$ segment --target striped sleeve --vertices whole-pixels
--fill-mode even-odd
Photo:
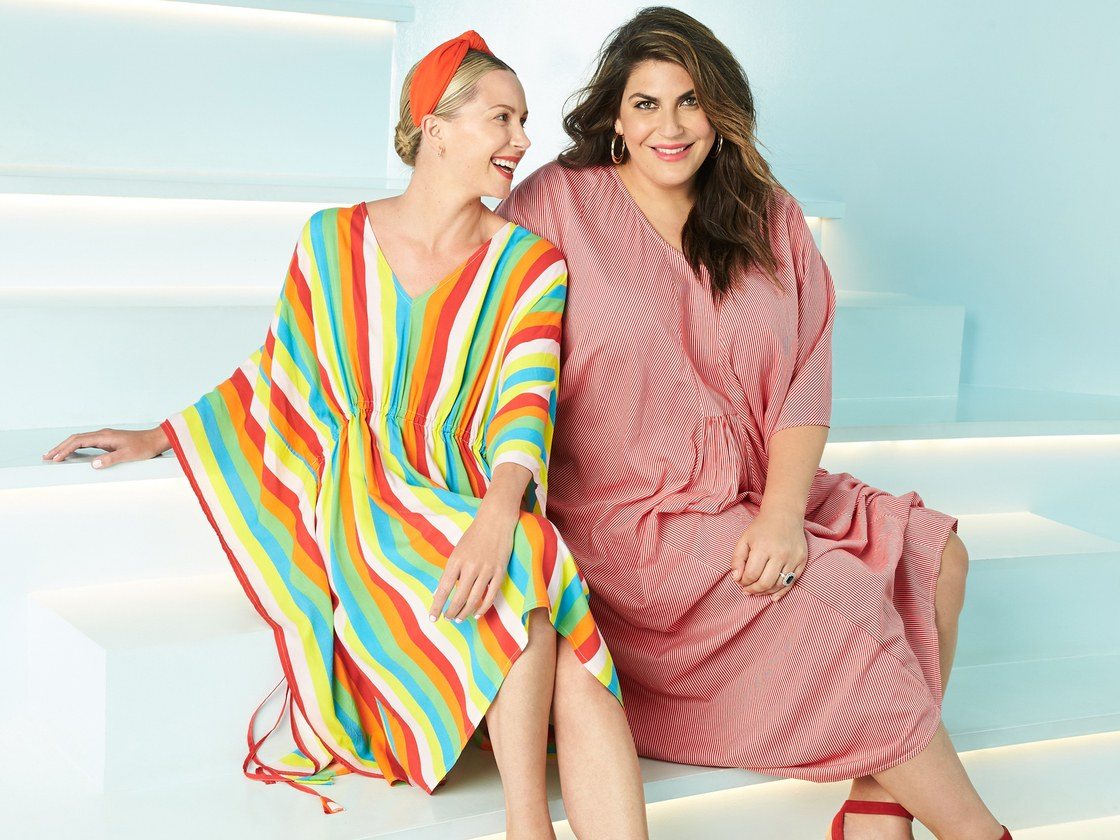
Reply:
[[[795,341],[796,355],[792,379],[777,419],[770,434],[788,427],[804,425],[830,426],[832,390],[832,334],[835,312],[835,290],[829,270],[813,239],[800,207],[791,197],[787,204],[789,238],[797,281],[797,329]]]
[[[330,439],[327,424],[332,421],[322,390],[312,314],[312,278],[316,276],[312,254],[312,219],[301,230],[264,342],[224,381],[183,410],[166,418],[161,424],[198,499],[243,585],[258,591],[271,590],[291,616],[299,616],[308,638],[328,649],[332,643],[331,610],[324,567],[315,539],[315,505],[320,487],[320,468],[324,459],[320,440]],[[298,602],[318,598],[316,606]]]
[[[496,407],[486,429],[486,453],[491,472],[501,463],[509,462],[521,464],[532,472],[532,483],[526,494],[530,512],[544,515],[547,492],[547,465],[556,413],[561,327],[567,288],[566,265],[555,250],[549,250],[555,258],[534,281],[526,303],[514,320],[504,352],[499,377]]]

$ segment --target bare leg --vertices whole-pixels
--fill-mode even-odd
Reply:
[[[510,670],[485,716],[489,735],[502,781],[506,811],[506,835],[509,840],[555,838],[548,809],[546,787],[547,730],[554,685],[556,653],[556,634],[547,609],[539,608],[529,612],[528,644]]]
[[[558,639],[553,717],[562,792],[569,823],[580,840],[607,838],[611,840],[645,840],[648,836],[643,789],[636,751],[625,714],[618,702],[581,663],[566,640]]]
[[[999,840],[1004,832],[1001,825],[989,811],[972,785],[943,725],[939,724],[933,740],[918,756],[896,767],[876,774],[875,779],[898,801],[939,838],[950,840]]]
[[[955,533],[950,533],[942,558],[935,596],[935,620],[938,633],[943,694],[946,689],[957,645],[959,616],[963,606],[968,565],[968,556],[964,544]],[[877,815],[850,814],[845,817],[846,840],[912,840],[911,823],[903,818]],[[853,780],[848,798],[876,801],[895,802],[895,798],[872,776],[864,776]]]

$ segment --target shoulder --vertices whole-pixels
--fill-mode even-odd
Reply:
[[[790,192],[784,188],[778,187],[773,192],[771,198],[771,211],[775,220],[787,225],[791,222],[804,219],[804,214],[800,205]]]
[[[561,204],[569,197],[593,187],[601,176],[599,171],[603,167],[588,167],[575,169],[564,166],[557,159],[547,163],[530,173],[514,188],[505,204],[514,204],[522,202]]]
[[[313,240],[321,240],[327,232],[343,229],[338,226],[340,218],[345,221],[360,213],[364,215],[365,211],[364,202],[360,202],[354,205],[325,207],[317,210],[310,215],[303,224],[301,232],[301,238],[309,237]]]
[[[511,220],[512,229],[506,247],[513,252],[515,262],[518,267],[536,272],[549,269],[564,271],[564,257],[559,248],[548,239]]]
[[[776,255],[780,258],[782,253],[788,253],[803,260],[808,250],[815,248],[815,244],[801,205],[786,189],[778,187],[772,195],[770,206],[770,236]]]

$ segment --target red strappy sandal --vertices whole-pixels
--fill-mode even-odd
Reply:
[[[831,840],[845,840],[844,825],[845,813],[858,813],[899,816],[912,821],[915,817],[899,803],[848,799],[844,802],[832,821],[831,828]],[[1004,832],[999,840],[1013,840],[1011,833],[1007,828],[1001,824]]]
[[[902,817],[912,821],[915,817],[899,803],[889,802],[849,799],[844,802],[832,821],[831,828],[831,840],[845,840],[844,824],[845,814],[850,813],[889,815]]]

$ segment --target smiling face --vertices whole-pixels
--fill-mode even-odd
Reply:
[[[510,71],[496,69],[486,73],[477,81],[477,95],[461,108],[453,118],[445,120],[430,116],[424,118],[425,140],[431,147],[444,149],[444,154],[439,160],[447,177],[461,189],[473,195],[506,198],[510,192],[514,170],[531,144],[524,130],[527,113],[524,91],[516,75]]]
[[[651,186],[670,189],[690,186],[715,142],[716,133],[696,99],[692,77],[682,66],[671,62],[647,59],[634,67],[625,86],[615,127],[616,133],[623,135],[629,157],[623,165],[633,167],[631,173],[648,181]]]

